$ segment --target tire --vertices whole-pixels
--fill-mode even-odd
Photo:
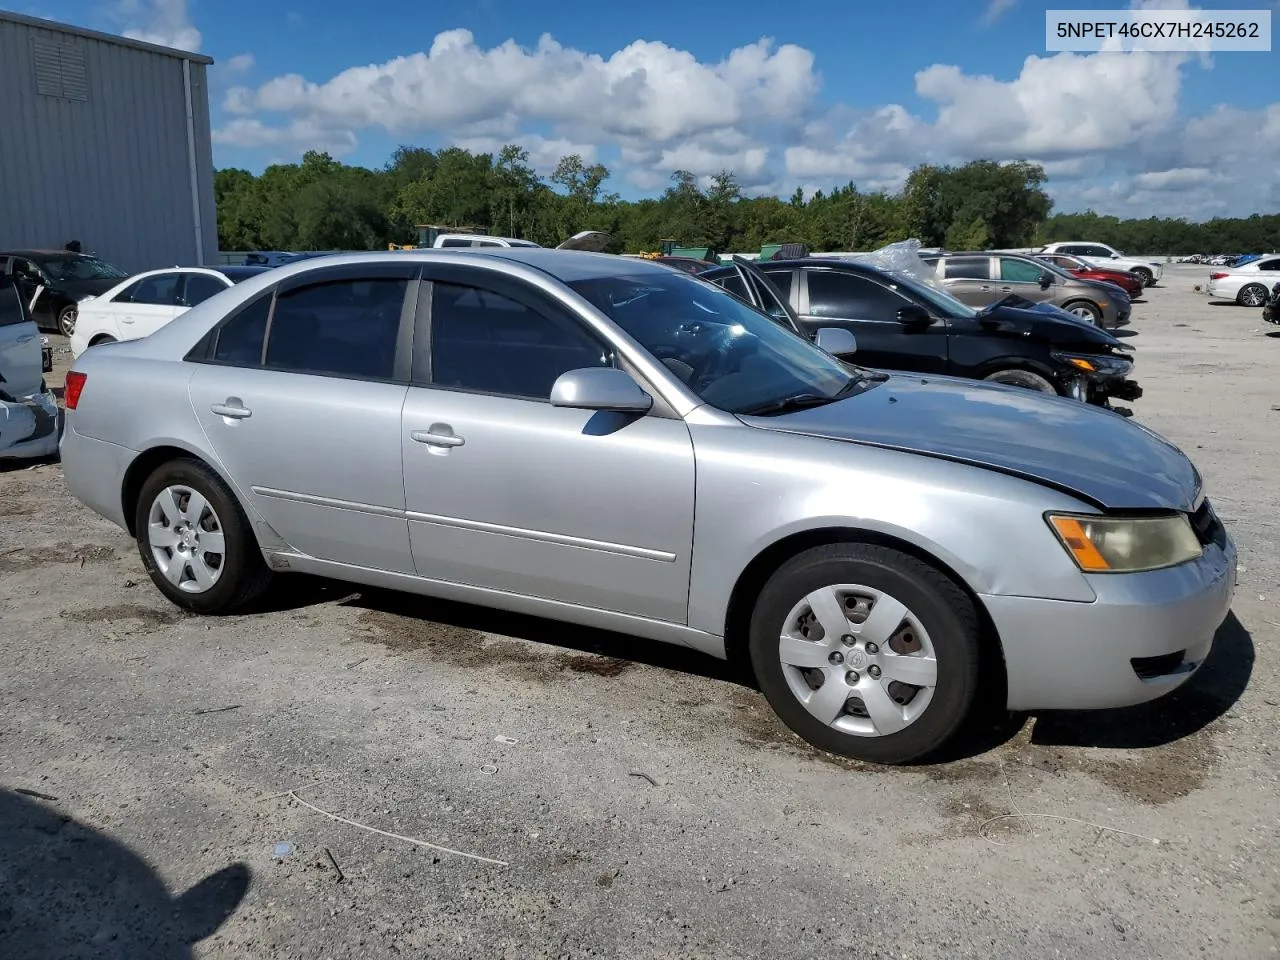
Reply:
[[[1140,280],[1144,288],[1149,287],[1154,285],[1155,281],[1153,272],[1144,268],[1133,268],[1130,272]]]
[[[104,334],[94,338],[88,345],[90,347],[108,343],[117,342],[116,338]]]
[[[812,548],[784,563],[765,584],[752,613],[749,644],[755,678],[774,711],[791,730],[818,749],[865,761],[887,764],[909,763],[935,753],[953,737],[972,711],[979,680],[979,625],[974,605],[954,582],[917,558],[883,546],[845,543]],[[811,604],[811,597],[820,598],[821,613],[833,627],[827,632]],[[910,685],[893,676],[922,681]]]
[[[1103,318],[1103,312],[1093,303],[1086,300],[1077,300],[1065,304],[1063,308],[1068,312],[1087,320],[1095,326],[1100,326]]]
[[[69,338],[74,334],[78,312],[77,306],[73,304],[62,307],[59,311],[57,317],[57,326],[58,332],[64,336]]]
[[[1265,286],[1252,283],[1244,286],[1237,295],[1236,302],[1240,305],[1248,307],[1263,307],[1269,299],[1269,293]]]
[[[136,537],[143,564],[158,589],[175,605],[196,613],[213,615],[235,612],[261,596],[271,582],[271,574],[262,557],[257,541],[239,504],[224,483],[209,467],[195,459],[183,458],[167,462],[156,469],[142,485],[135,513]],[[190,494],[201,496],[208,507],[195,516]],[[208,547],[215,544],[222,546],[221,553]],[[199,530],[181,532],[195,524]],[[169,497],[165,505],[160,504],[162,495]],[[178,531],[169,536],[164,533],[177,527]],[[213,537],[220,530],[221,543]],[[182,564],[181,570],[174,567],[175,561]]]
[[[1005,370],[997,371],[982,378],[987,381],[1034,390],[1039,392],[1057,395],[1059,391],[1051,382],[1038,374],[1025,370],[1012,368]]]

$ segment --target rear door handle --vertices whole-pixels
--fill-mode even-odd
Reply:
[[[244,419],[251,416],[251,410],[244,406],[242,401],[235,397],[228,397],[224,403],[210,405],[211,412],[216,415],[233,419]]]
[[[414,441],[436,447],[455,447],[462,446],[465,442],[464,438],[451,433],[438,432],[434,426],[431,431],[416,430],[411,432],[410,436]]]

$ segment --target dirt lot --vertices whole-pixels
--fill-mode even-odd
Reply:
[[[1280,853],[1275,652],[1280,635],[1280,344],[1251,309],[1212,305],[1190,290],[1207,268],[1175,268],[1134,312],[1142,398],[1136,415],[1192,454],[1242,551],[1241,589],[1209,663],[1192,683],[1164,701],[1135,710],[1034,718],[1021,727],[975,731],[946,764],[883,770],[830,760],[804,747],[776,723],[761,697],[714,661],[616,636],[309,581],[276,591],[270,612],[216,621],[183,617],[146,582],[130,539],[68,498],[57,464],[0,470],[0,956],[73,956],[50,944],[78,938],[84,957],[184,957],[190,948],[198,957],[714,957],[1081,958],[1272,957],[1280,950]],[[289,791],[316,808],[398,834],[504,862],[484,863],[335,822],[285,794]],[[16,862],[40,863],[32,883],[16,892],[8,872]]]

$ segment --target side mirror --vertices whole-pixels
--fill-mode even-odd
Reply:
[[[917,304],[909,304],[897,309],[896,318],[900,323],[912,325],[928,324],[932,322],[932,318],[926,309]]]
[[[819,348],[832,355],[837,356],[855,353],[857,348],[856,339],[853,333],[843,328],[828,327],[819,329],[815,335],[814,342]]]
[[[647,412],[652,406],[653,400],[626,372],[613,368],[598,367],[570,370],[560,376],[553,385],[550,396],[552,406],[591,410],[642,413]]]
[[[1039,285],[1042,290],[1045,290],[1052,286],[1054,282],[1053,276],[1046,272],[1041,274],[1039,281]]]

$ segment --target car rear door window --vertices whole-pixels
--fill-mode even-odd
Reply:
[[[1038,283],[1044,271],[1033,263],[1015,258],[1001,258],[999,262],[1000,268],[1000,279],[1005,282],[1024,283]]]
[[[228,288],[226,283],[208,274],[187,274],[185,278],[185,289],[182,299],[183,306],[193,307]]]
[[[408,279],[387,277],[340,279],[293,288],[278,294],[267,335],[265,366],[273,370],[364,379],[389,380],[394,376],[396,348]]]
[[[808,274],[809,314],[816,317],[875,320],[895,318],[897,311],[908,302],[904,297],[865,277],[831,270],[809,270]]]
[[[213,362],[239,366],[258,366],[261,362],[263,345],[272,302],[272,294],[267,292],[227,319],[216,331],[213,348],[207,355]]]
[[[1280,259],[1270,259],[1261,261],[1258,265],[1259,271],[1264,271],[1271,272],[1280,271]]]
[[[987,280],[991,279],[990,257],[958,257],[945,259],[945,279],[968,279]]]
[[[612,366],[612,352],[574,317],[549,309],[544,311],[489,290],[457,284],[434,282],[431,297],[431,386],[547,401],[556,378],[572,369]]]

